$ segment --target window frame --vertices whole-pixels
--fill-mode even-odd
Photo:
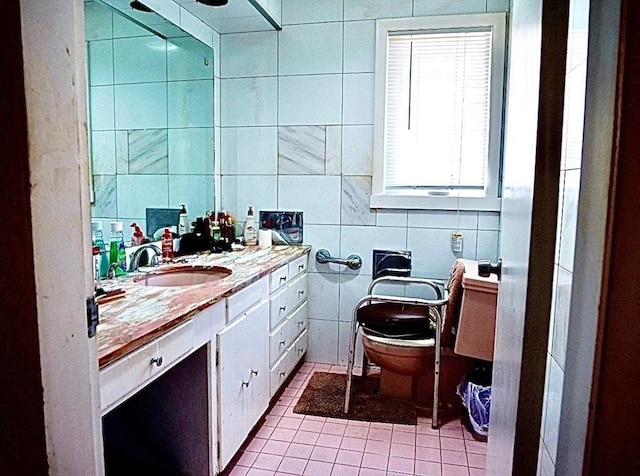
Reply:
[[[500,168],[502,153],[503,113],[506,45],[506,13],[482,13],[476,14],[437,16],[376,20],[374,135],[372,191],[370,198],[370,208],[463,210],[486,211],[499,211],[501,203],[499,192]],[[476,28],[489,26],[492,30],[491,61],[491,87],[490,94],[488,148],[485,197],[470,197],[453,193],[448,196],[433,196],[426,192],[408,191],[387,191],[384,184],[386,110],[387,43],[389,35],[408,34],[427,32],[431,30]]]

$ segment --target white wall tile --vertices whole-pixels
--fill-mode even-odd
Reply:
[[[268,76],[276,76],[278,66],[278,37],[276,31],[270,32],[261,32],[245,33],[222,35],[220,41],[224,54],[221,58],[221,74],[223,78]]]
[[[338,345],[338,321],[334,321],[314,319],[309,319],[309,340],[310,344],[307,354],[307,361],[311,362],[337,365],[338,355],[337,347]]]
[[[279,34],[278,67],[280,75],[325,74],[342,72],[342,23],[326,23],[293,25],[283,29]]]
[[[180,129],[169,129],[168,134],[169,160],[169,174],[189,174],[193,175],[214,174],[214,132],[213,128],[182,128]]]
[[[280,77],[278,83],[278,109],[280,125],[336,125],[342,123],[342,76],[338,74],[325,75],[293,76]]]
[[[408,227],[408,214],[407,210],[382,209],[378,209],[376,212],[376,226],[393,227]]]
[[[344,21],[355,20],[386,18],[409,17],[412,15],[413,0],[395,0],[391,2],[387,0],[360,0],[356,2],[350,1],[345,1],[344,8]]]
[[[368,21],[352,21],[344,23],[344,73],[351,73],[374,72],[375,62],[375,21],[370,20]]]
[[[565,173],[564,195],[562,203],[562,220],[560,240],[560,249],[559,264],[564,268],[570,271],[573,271],[573,266],[575,246],[578,204],[578,198],[580,183],[580,170],[570,170]]]
[[[408,228],[407,249],[412,251],[413,271],[412,275],[420,277],[427,277],[441,279],[447,279],[452,263],[458,258],[475,259],[476,245],[476,230],[463,230],[463,252],[455,255],[451,250],[451,230],[443,229],[430,229]]]
[[[272,77],[264,77],[262,78],[228,79],[221,79],[221,126],[272,126],[277,124],[277,79]]]
[[[510,0],[487,0],[487,13],[500,12],[509,12],[510,8]]]
[[[124,217],[142,219],[146,218],[146,208],[165,208],[169,206],[168,197],[168,176],[152,175],[123,175],[117,177],[117,193],[118,217]]]
[[[120,14],[113,14],[113,38],[139,37],[142,36],[153,36],[153,34],[148,30],[134,23]]]
[[[475,259],[482,260],[488,259],[493,262],[497,261],[498,257],[499,231],[491,231],[479,230],[477,233],[477,245]]]
[[[173,81],[168,83],[168,125],[173,128],[182,127],[213,127],[214,123],[213,116],[213,80],[209,79],[207,80]]]
[[[110,9],[100,4],[93,2],[85,4],[84,8],[85,18],[85,41],[99,40],[104,39],[111,39],[113,33],[112,20],[113,15]]]
[[[93,179],[94,193],[95,201],[91,208],[91,212],[92,216],[101,217],[117,217],[117,183],[115,175],[94,175]]]
[[[91,135],[91,149],[92,173],[97,175],[116,174],[115,147],[115,135],[113,131],[94,131]]]
[[[305,216],[303,236],[305,244],[312,246],[309,257],[308,268],[309,272],[320,272],[323,274],[335,274],[339,273],[341,266],[330,264],[319,264],[315,259],[316,252],[320,249],[326,249],[331,253],[337,253],[340,248],[340,225],[318,225],[308,224]]]
[[[374,106],[374,73],[357,73],[355,74],[345,74],[343,82],[344,83],[343,106],[344,110],[343,115],[343,124],[373,124]]]
[[[113,43],[114,65],[114,74],[115,84],[140,83],[166,81],[167,77],[167,52],[166,41],[156,36],[144,36],[146,37],[114,39]]]
[[[289,25],[293,24],[323,22],[338,21],[342,19],[343,9],[343,0],[323,0],[320,2],[316,0],[282,0],[282,19],[283,25]]]
[[[348,359],[351,336],[351,323],[347,322],[339,322],[338,358],[338,365],[347,365]],[[362,366],[363,349],[361,337],[356,338],[356,344],[354,358],[354,365],[358,367]]]
[[[194,38],[188,37],[183,38],[176,38],[168,40],[167,47],[167,77],[169,81],[181,80],[210,79],[214,78],[214,53],[212,49]]]
[[[339,275],[330,273],[308,273],[308,289],[309,295],[308,306],[309,318],[314,319],[334,321],[338,321],[339,313],[340,294]]]
[[[546,447],[553,461],[556,460],[558,440],[558,428],[560,417],[562,394],[562,389],[564,378],[564,373],[553,359],[551,360],[547,377],[548,381],[548,390],[545,396],[546,408],[544,433],[542,436]]]
[[[277,127],[236,127],[228,128],[221,129],[221,162],[223,174],[277,174]]]
[[[409,228],[437,228],[454,229],[458,228],[463,229],[476,229],[478,225],[477,212],[461,211],[423,210],[409,210],[408,215]]]
[[[173,175],[169,177],[169,206],[176,209],[180,204],[185,204],[188,211],[189,218],[192,222],[198,216],[204,216],[205,212],[213,210],[214,206],[213,200],[214,188],[213,175]]]
[[[556,266],[557,274],[555,285],[555,297],[553,311],[553,321],[551,345],[553,358],[561,369],[564,370],[565,366],[569,316],[571,300],[571,289],[574,275],[561,267]]]
[[[223,176],[221,183],[221,196],[222,202],[221,209],[225,209],[240,221],[244,222],[248,206],[252,206],[255,211],[266,210],[277,210],[277,180],[276,176],[266,175],[251,175],[239,176]]]
[[[167,128],[167,82],[151,83],[115,85],[115,129],[142,129]]]
[[[351,322],[355,305],[359,300],[367,294],[368,287],[371,283],[372,279],[370,275],[360,275],[342,274],[340,277],[340,293],[339,320],[345,322]]]
[[[500,214],[497,212],[478,212],[478,230],[500,230]]]
[[[89,104],[91,127],[92,131],[105,130],[113,130],[115,121],[114,102],[114,90],[113,86],[97,86],[90,88],[90,97]]]
[[[180,27],[192,36],[207,45],[213,46],[213,30],[199,19],[182,7],[180,9]]]
[[[444,15],[457,14],[484,13],[486,10],[486,0],[414,0],[414,9],[413,16]]]
[[[340,224],[341,177],[337,176],[278,176],[278,210],[300,210],[304,212],[304,224]],[[308,192],[313,189],[313,193]]]
[[[373,147],[373,125],[346,125],[341,129],[343,130],[342,141],[342,171],[343,175],[372,175]]]
[[[89,42],[88,54],[89,86],[108,85],[112,85],[114,81],[113,43],[111,40],[103,40],[101,41],[93,41]]]
[[[363,262],[362,267],[358,270],[354,270],[344,267],[341,272],[344,274],[372,275],[372,254],[374,249],[405,250],[407,245],[407,228],[364,226],[341,226],[341,244],[340,257],[346,257],[351,254],[357,254],[361,256]]]

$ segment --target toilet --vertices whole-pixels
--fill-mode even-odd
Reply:
[[[472,260],[458,260],[452,269],[452,274],[458,265],[461,278],[454,282],[450,292],[450,307],[445,314],[445,321],[442,334],[442,348],[440,368],[440,403],[445,406],[456,402],[455,389],[462,376],[472,368],[472,358],[492,361],[498,286],[498,281],[495,275],[485,278],[477,275],[477,262]],[[366,326],[362,328],[362,340],[364,351],[369,361],[380,367],[380,393],[387,396],[430,402],[433,396],[433,386],[435,338],[423,335],[418,338],[409,338],[387,337],[371,331]],[[453,291],[456,285],[459,291]]]

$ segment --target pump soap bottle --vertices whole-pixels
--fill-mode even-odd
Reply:
[[[249,246],[257,245],[257,235],[255,227],[254,214],[253,210],[251,206],[249,206],[247,214],[246,219],[244,230],[244,237],[245,245],[251,245]]]
[[[184,204],[182,204],[179,216],[178,234],[181,236],[185,234],[190,232],[189,222],[188,219],[186,207]]]

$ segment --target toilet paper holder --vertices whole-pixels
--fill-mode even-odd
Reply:
[[[317,262],[321,264],[332,263],[344,265],[348,267],[353,270],[359,269],[362,265],[362,260],[360,256],[356,254],[349,255],[346,259],[340,258],[332,257],[329,251],[325,249],[319,249],[315,256]]]

